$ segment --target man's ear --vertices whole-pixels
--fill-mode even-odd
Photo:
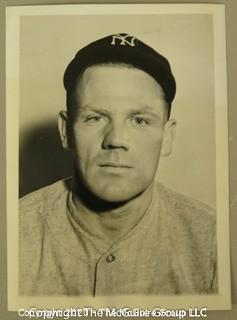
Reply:
[[[69,124],[68,116],[66,111],[60,111],[59,115],[58,116],[58,128],[60,135],[61,140],[63,148],[66,149],[70,149],[69,138],[68,134]]]
[[[171,119],[166,122],[164,130],[162,146],[161,150],[161,154],[162,156],[166,156],[170,154],[172,152],[173,146],[174,136],[175,138],[176,121],[172,119]]]

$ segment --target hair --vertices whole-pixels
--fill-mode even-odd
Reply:
[[[75,90],[77,85],[80,81],[85,71],[90,67],[94,65],[105,65],[120,66],[128,68],[136,69],[140,69],[129,63],[117,62],[104,62],[106,63],[101,63],[89,65],[85,66],[76,78],[76,79],[72,86],[66,92],[66,104],[68,116],[69,121],[72,122],[76,117],[79,106],[76,100],[76,94]],[[169,102],[165,94],[165,93],[163,89],[164,95],[164,99],[166,103],[167,113],[167,120],[169,119],[171,111],[171,106],[172,106],[171,102]],[[157,82],[156,78],[155,81]]]

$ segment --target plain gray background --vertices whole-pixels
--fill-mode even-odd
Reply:
[[[222,1],[198,1],[200,3],[225,3],[227,16],[227,61],[228,83],[229,122],[229,144],[230,182],[230,197],[231,219],[231,236],[232,280],[232,299],[233,303],[237,304],[237,237],[236,233],[237,221],[237,171],[236,167],[237,159],[237,130],[236,126],[237,112],[236,108],[237,104],[236,86],[237,80],[237,66],[236,61],[237,51],[236,36],[237,26],[237,0]],[[1,102],[0,113],[0,123],[1,133],[0,137],[1,155],[0,178],[1,176],[1,197],[0,201],[1,205],[1,227],[0,238],[2,258],[1,261],[1,305],[0,320],[11,319],[19,319],[18,315],[13,312],[7,312],[7,308],[6,255],[6,221],[5,192],[6,188],[5,181],[5,124],[4,120],[5,114],[5,72],[0,72],[1,87],[0,96]],[[4,9],[6,5],[59,4],[69,4],[59,0],[43,1],[24,1],[20,0],[10,1],[1,1],[1,14],[0,18],[1,24],[0,32],[1,42],[1,51],[0,55],[1,61],[1,70],[5,71],[4,49],[5,37],[4,31],[5,21]],[[236,304],[233,311],[215,311],[209,312],[207,319],[224,320],[236,320],[237,312]],[[179,1],[161,1],[167,3],[179,3]],[[70,1],[71,4],[82,3],[82,1]],[[183,1],[181,3],[191,3],[196,1]],[[105,1],[102,3],[114,3],[111,1]],[[160,3],[158,0],[149,3]],[[138,3],[138,1],[130,1],[130,3]],[[101,3],[98,1],[93,1],[93,3]],[[127,3],[121,1],[118,3]]]

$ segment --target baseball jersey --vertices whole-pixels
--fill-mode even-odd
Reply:
[[[216,241],[215,211],[204,204],[177,193],[158,183],[154,185],[152,200],[148,208],[138,223],[134,225],[132,229],[120,238],[109,242],[99,234],[86,226],[79,219],[75,219],[75,211],[78,210],[73,201],[73,191],[69,180],[62,180],[32,193],[20,199],[19,240],[19,295],[88,295],[92,296],[107,295],[138,294],[176,295],[181,294],[209,294],[217,292]],[[79,218],[80,213],[76,212]]]

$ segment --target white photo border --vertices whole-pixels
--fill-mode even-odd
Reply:
[[[126,306],[147,308],[162,307],[179,309],[193,307],[201,308],[204,306],[211,310],[231,309],[230,282],[230,258],[229,235],[229,207],[228,152],[227,84],[226,63],[225,16],[225,6],[221,4],[179,4],[169,4],[93,5],[75,5],[23,6],[7,7],[6,12],[7,25],[6,30],[6,133],[7,177],[7,227],[8,299],[8,307],[11,312],[21,308],[29,308],[33,306],[40,308],[66,308],[70,306],[84,307],[89,305],[98,308],[110,306],[122,307]],[[58,296],[44,297],[27,297],[18,295],[18,203],[19,167],[17,157],[19,146],[19,108],[11,108],[11,106],[19,106],[19,51],[20,41],[19,36],[20,16],[61,15],[115,14],[120,14],[209,14],[213,15],[214,41],[215,90],[216,158],[216,180],[217,229],[218,263],[219,295],[146,296],[112,296],[103,298]]]

